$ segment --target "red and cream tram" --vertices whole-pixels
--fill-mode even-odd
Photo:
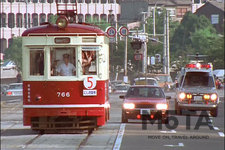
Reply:
[[[48,129],[80,129],[93,128],[104,125],[109,118],[109,113],[110,105],[108,101],[109,62],[109,47],[107,34],[98,28],[98,27],[85,24],[70,24],[65,16],[63,16],[58,18],[57,22],[55,25],[47,23],[27,30],[22,34],[23,44],[23,50],[22,54],[23,58],[23,120],[25,126],[29,126],[33,129],[43,130]]]

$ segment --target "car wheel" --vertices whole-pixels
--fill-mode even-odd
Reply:
[[[126,116],[124,111],[122,111],[122,115],[121,122],[123,123],[127,123],[128,122],[128,118]]]
[[[218,107],[216,107],[216,108],[210,111],[211,116],[216,117],[217,117],[218,113]]]
[[[175,107],[176,115],[181,115],[182,114],[182,110],[179,108],[178,103],[175,99]]]

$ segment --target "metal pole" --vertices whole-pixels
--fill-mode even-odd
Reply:
[[[127,76],[127,42],[128,40],[126,35],[125,37],[125,55],[124,68],[124,76]]]
[[[167,45],[167,49],[166,47],[167,55],[166,53],[167,57],[167,74],[170,74],[170,57],[169,42],[169,14],[167,10],[166,13],[166,32],[167,30],[166,35],[167,43],[166,41]]]
[[[147,43],[147,38],[146,38],[143,45],[144,52],[143,53],[143,59],[142,72],[145,73],[147,72],[147,45],[146,41]],[[145,23],[146,25],[145,20],[146,22],[145,17],[146,12],[144,12],[144,16],[143,21],[144,21],[143,26],[143,31],[145,35],[146,33],[145,34],[146,30]]]
[[[118,33],[116,33],[115,37],[116,39],[115,38],[116,46],[116,52],[118,49]],[[118,21],[116,16],[116,25],[115,23],[116,32],[118,29]]]
[[[155,9],[156,5],[153,10],[153,36],[155,37],[156,32],[155,27]]]
[[[167,68],[167,59],[166,55],[167,51],[166,52],[167,49],[167,45],[166,47],[167,43],[166,45],[167,40],[166,33],[167,33],[166,28],[166,15],[164,15],[164,35],[163,50],[163,73],[166,74]]]

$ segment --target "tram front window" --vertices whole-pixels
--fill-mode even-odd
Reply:
[[[76,74],[76,57],[75,48],[52,48],[51,51],[51,76],[75,76]]]
[[[30,75],[39,76],[45,75],[44,74],[44,52],[43,50],[39,50],[33,49],[35,50],[31,50],[30,53]]]
[[[95,75],[97,74],[96,59],[96,51],[89,51],[83,50],[82,53],[82,63],[83,75],[91,75],[89,74]]]

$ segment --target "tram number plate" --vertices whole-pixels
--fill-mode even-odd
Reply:
[[[83,90],[83,96],[97,96],[97,90]]]
[[[140,112],[141,115],[150,115],[150,111],[151,113],[150,109],[141,109]]]
[[[197,101],[201,101],[202,100],[202,96],[194,96],[194,100]]]

